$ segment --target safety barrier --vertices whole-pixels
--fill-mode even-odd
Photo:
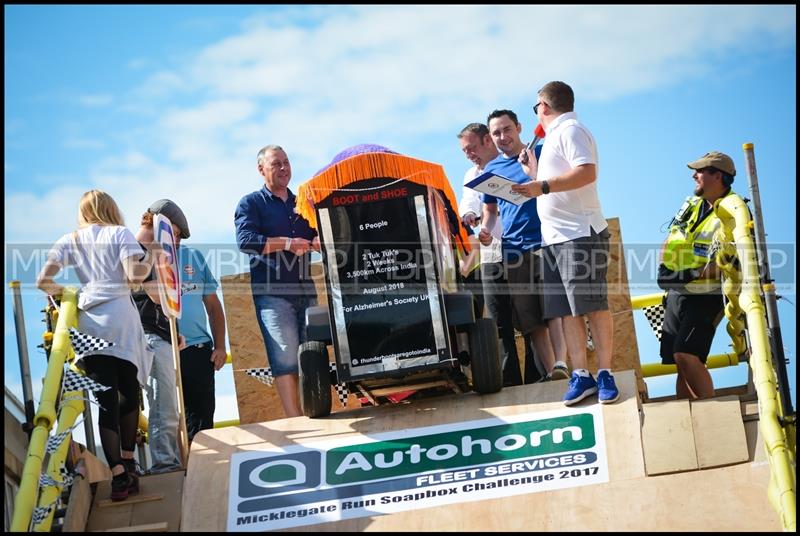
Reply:
[[[38,507],[46,509],[54,504],[63,486],[63,478],[59,470],[65,459],[69,444],[67,439],[63,440],[55,451],[51,453],[46,473],[55,485],[43,485],[41,497],[39,497],[40,479],[50,431],[58,416],[58,432],[64,432],[71,429],[75,419],[83,410],[83,401],[76,398],[59,407],[59,395],[65,362],[73,355],[68,328],[77,326],[77,291],[73,288],[66,288],[63,293],[60,312],[58,319],[39,404],[33,423],[34,427],[32,431],[19,489],[16,497],[12,519],[11,530],[17,533],[30,530],[35,505],[39,496]],[[55,509],[50,508],[35,525],[32,530],[49,532]],[[75,396],[76,392],[70,392],[66,398]]]

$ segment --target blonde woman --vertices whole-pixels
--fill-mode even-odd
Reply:
[[[152,269],[151,255],[143,250],[130,230],[125,227],[119,208],[111,196],[101,190],[90,190],[83,195],[79,203],[78,229],[61,237],[52,248],[37,282],[38,288],[50,295],[60,295],[64,287],[53,280],[62,268],[73,267],[81,284],[78,302],[78,331],[113,342],[113,346],[84,354],[81,361],[87,376],[111,389],[95,394],[101,407],[98,420],[103,451],[113,475],[111,500],[124,500],[130,494],[139,492],[133,457],[139,409],[140,385],[146,384],[153,358],[146,346],[140,318],[131,298],[130,285],[139,286]]]

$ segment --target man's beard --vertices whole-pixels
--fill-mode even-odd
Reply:
[[[702,187],[697,185],[694,191],[694,195],[700,197],[703,195],[704,191]]]

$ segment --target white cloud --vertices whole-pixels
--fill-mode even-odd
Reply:
[[[338,6],[271,12],[243,21],[241,31],[180,60],[174,69],[162,69],[145,76],[141,85],[129,91],[128,97],[114,99],[146,123],[117,133],[126,143],[127,150],[90,165],[86,188],[72,187],[44,193],[13,193],[6,196],[6,206],[14,215],[8,236],[26,235],[52,240],[73,227],[78,195],[93,185],[113,194],[132,227],[142,212],[155,198],[171,197],[186,211],[194,237],[207,241],[233,241],[233,210],[239,198],[262,184],[255,170],[255,153],[267,142],[283,145],[293,160],[294,185],[307,179],[343,148],[356,143],[380,143],[402,151],[409,146],[418,148],[425,136],[454,133],[470,120],[485,117],[488,110],[533,101],[536,89],[550,79],[568,80],[582,100],[605,100],[658,87],[666,88],[714,74],[720,56],[746,49],[753,53],[772,48],[791,47],[795,40],[795,6],[432,6]],[[25,214],[51,214],[31,223],[22,218]],[[90,142],[90,138],[74,136],[70,143]]]
[[[87,108],[101,108],[110,106],[114,101],[113,95],[105,94],[95,94],[93,95],[83,95],[78,98],[78,102],[83,106]]]

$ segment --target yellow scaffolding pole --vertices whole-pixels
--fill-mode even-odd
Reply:
[[[782,412],[775,372],[772,365],[765,308],[761,298],[761,288],[754,242],[750,234],[751,220],[749,211],[743,200],[737,196],[728,196],[717,201],[714,207],[715,214],[721,219],[724,242],[734,241],[741,268],[742,278],[738,304],[745,313],[751,348],[749,361],[759,402],[759,425],[763,437],[771,472],[768,495],[771,503],[780,516],[785,531],[796,531],[796,475],[794,470],[795,452],[788,446],[793,444],[792,430],[785,434],[782,424]],[[723,262],[722,270],[727,274],[733,269]],[[726,309],[726,314],[737,313]],[[795,427],[792,422],[787,428]],[[724,249],[719,255],[724,256]]]
[[[65,463],[70,444],[71,434],[68,434],[56,450],[50,456],[48,464],[47,473],[57,484],[43,486],[38,503],[39,508],[45,507],[56,502],[63,488],[63,480],[59,470]],[[84,411],[83,391],[70,391],[63,394],[58,419],[57,433],[65,432],[71,429],[77,419]],[[50,532],[55,511],[53,508],[42,521],[33,527],[33,532]]]
[[[21,532],[29,530],[34,507],[38,499],[39,482],[46,446],[50,431],[56,419],[56,411],[61,380],[65,361],[71,350],[68,328],[77,326],[77,290],[71,287],[64,289],[61,305],[61,312],[58,319],[38,410],[34,418],[34,427],[31,434],[29,446],[19,489],[16,496],[10,531]]]
[[[673,374],[677,374],[677,368],[675,364],[668,365],[657,363],[647,363],[641,365],[642,375],[647,378]],[[737,353],[731,351],[731,353],[708,356],[706,367],[710,369],[722,368],[730,366],[737,366],[739,362]]]

